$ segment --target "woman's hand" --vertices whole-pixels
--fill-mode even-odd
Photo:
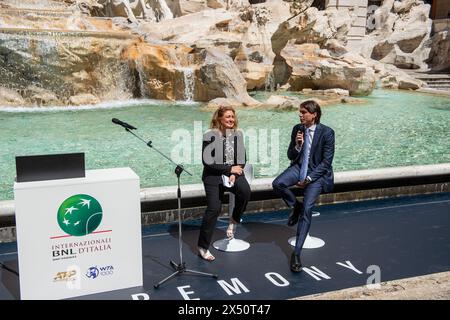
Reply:
[[[234,184],[236,180],[236,176],[235,175],[231,175],[229,179],[230,183],[233,184]]]
[[[231,173],[238,174],[238,175],[242,175],[243,171],[243,169],[239,166],[232,166],[231,171]]]

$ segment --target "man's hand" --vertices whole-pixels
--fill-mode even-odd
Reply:
[[[297,182],[297,184],[296,184],[299,188],[304,189],[308,183],[306,180],[302,181]]]
[[[304,136],[303,132],[299,130],[300,131],[297,131],[296,139],[295,140],[298,147],[302,147],[304,140]]]
[[[236,176],[234,175],[232,175],[229,177],[230,183],[234,184],[236,180]]]

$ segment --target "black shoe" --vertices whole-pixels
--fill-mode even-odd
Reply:
[[[300,258],[300,256],[296,254],[295,253],[294,251],[291,256],[290,267],[291,271],[297,273],[302,271],[302,266]]]
[[[297,224],[301,211],[303,211],[303,204],[297,201],[294,206],[289,216],[287,224],[289,226],[293,226]]]

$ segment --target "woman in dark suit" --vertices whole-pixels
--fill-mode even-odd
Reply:
[[[221,210],[224,191],[229,191],[235,194],[235,206],[227,230],[227,238],[233,238],[237,223],[238,224],[250,198],[250,188],[243,171],[246,161],[244,141],[242,132],[238,128],[238,122],[235,111],[232,107],[222,106],[217,109],[214,113],[210,125],[210,129],[204,134],[203,138],[202,159],[204,167],[202,177],[207,200],[207,208],[204,214],[198,241],[198,246],[199,254],[204,260],[212,261],[216,258],[210,253],[209,248],[216,223]]]

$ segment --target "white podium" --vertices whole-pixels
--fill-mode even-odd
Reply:
[[[87,170],[85,178],[81,178],[14,183],[20,288],[20,299],[61,299],[143,285],[140,198],[140,190],[139,177],[129,168],[113,168],[115,169]]]

